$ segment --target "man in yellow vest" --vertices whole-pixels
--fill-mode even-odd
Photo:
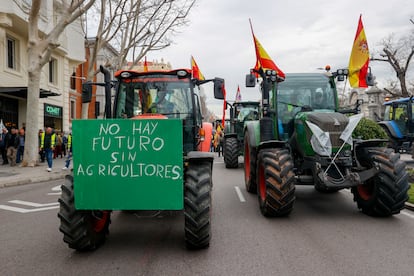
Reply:
[[[41,141],[40,150],[44,150],[46,158],[48,165],[47,171],[50,172],[52,171],[53,161],[53,152],[55,147],[56,139],[56,135],[51,127],[47,127],[45,132],[43,134],[42,132]]]

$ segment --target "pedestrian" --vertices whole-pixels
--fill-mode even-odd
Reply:
[[[44,149],[46,158],[48,165],[47,171],[50,172],[52,171],[53,161],[53,154],[55,147],[56,139],[56,135],[51,127],[47,127],[45,132],[43,133],[42,134],[41,139],[40,150]]]
[[[62,144],[63,142],[62,137],[60,132],[59,131],[56,135],[56,140],[54,154],[54,159],[60,156],[62,158],[63,158],[62,151]]]
[[[67,147],[68,139],[65,133],[63,131],[62,133],[62,148],[63,156],[67,156]]]
[[[4,165],[8,164],[7,154],[6,145],[6,140],[8,140],[10,135],[6,127],[5,127],[1,129],[3,130],[2,131],[0,135],[0,152],[3,162],[2,164]]]
[[[19,138],[17,134],[17,129],[14,127],[12,127],[11,130],[11,134],[10,138],[7,143],[7,156],[10,166],[15,166],[16,164],[16,160],[17,150],[19,143]]]
[[[16,164],[22,162],[24,153],[25,139],[25,129],[23,128],[22,127],[19,131],[18,135],[19,143],[17,150]]]
[[[40,148],[42,136],[44,132],[43,129],[39,129],[38,136],[39,139],[38,140],[39,154],[41,162],[44,163],[45,161],[45,152],[43,148]]]
[[[67,158],[66,156],[65,166],[61,169],[63,170],[67,170],[69,168],[71,159],[72,159],[73,150],[72,147],[72,135],[70,132],[69,135],[67,137]]]

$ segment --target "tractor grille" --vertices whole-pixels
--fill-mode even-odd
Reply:
[[[315,124],[319,127],[324,131],[330,133],[330,137],[332,145],[332,147],[340,147],[344,142],[339,138],[343,131],[346,127],[349,121],[348,117],[343,114],[339,113],[321,113],[317,112],[319,113],[314,113],[308,114],[307,120]]]

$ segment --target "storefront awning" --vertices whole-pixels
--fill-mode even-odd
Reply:
[[[8,95],[17,97],[25,99],[27,99],[27,87],[0,87],[0,95]],[[51,90],[40,89],[39,93],[39,97],[41,98],[45,98],[53,96],[60,96],[61,94],[55,92],[49,91]]]

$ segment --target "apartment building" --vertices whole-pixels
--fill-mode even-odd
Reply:
[[[39,129],[47,126],[51,126],[59,130],[68,131],[70,127],[70,119],[76,117],[76,104],[80,99],[80,93],[76,89],[73,80],[77,73],[78,65],[85,61],[84,35],[80,21],[76,21],[67,27],[59,38],[59,47],[53,51],[50,61],[42,69],[39,95],[41,103],[36,107],[27,107],[28,61],[27,51],[28,39],[28,15],[31,4],[31,0],[15,0],[13,1],[1,1],[0,10],[0,117],[7,127],[15,126],[20,127],[25,126],[26,120],[26,112],[28,108],[39,108]],[[60,1],[43,1],[40,12],[39,25],[41,32],[47,33],[53,28],[58,16],[56,12],[59,8]]]

